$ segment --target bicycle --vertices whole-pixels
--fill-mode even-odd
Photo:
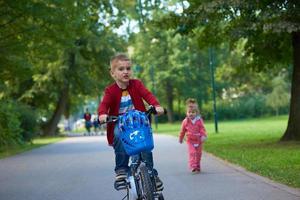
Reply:
[[[123,135],[124,138],[120,137],[125,149],[130,157],[129,174],[128,172],[127,178],[122,185],[117,188],[115,185],[116,190],[126,190],[127,192],[122,200],[156,200],[165,200],[161,190],[160,192],[156,186],[155,176],[152,170],[147,167],[146,162],[143,158],[143,150],[151,150],[154,148],[153,139],[152,133],[149,121],[149,116],[152,114],[156,114],[156,109],[151,105],[148,110],[144,113],[147,119],[146,122],[142,125],[147,126],[147,120],[149,124],[150,130],[150,135],[143,133],[145,135],[138,135],[137,131],[132,132],[128,134]],[[143,143],[144,147],[137,147],[139,144],[135,146],[130,144],[130,140],[140,140],[145,138],[144,143],[149,143],[144,145]],[[120,116],[109,116],[106,121],[101,124],[108,123],[115,123],[120,120]],[[119,125],[121,128],[123,126]]]

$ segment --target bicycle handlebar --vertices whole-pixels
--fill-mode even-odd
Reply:
[[[101,125],[112,122],[116,122],[118,120],[118,116],[108,116],[105,122],[99,122],[100,126]],[[151,115],[152,114],[157,114],[157,112],[154,106],[150,105],[148,110],[145,112],[147,116]],[[164,107],[164,114],[167,114],[167,111]]]

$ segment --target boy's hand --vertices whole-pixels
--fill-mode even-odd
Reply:
[[[157,115],[161,115],[164,114],[164,110],[163,107],[159,106],[155,107],[155,109],[157,113]]]
[[[179,139],[179,143],[182,144],[183,142],[183,140],[181,139]]]
[[[107,115],[105,114],[103,114],[99,116],[99,121],[102,123],[106,122],[107,118]]]

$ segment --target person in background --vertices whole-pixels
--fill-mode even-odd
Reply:
[[[85,126],[87,133],[84,135],[88,134],[86,135],[90,135],[90,133],[91,129],[90,131],[92,124],[91,119],[91,115],[88,109],[86,109],[86,112],[85,112],[83,117],[85,121]]]
[[[97,113],[94,113],[91,118],[92,123],[94,130],[94,135],[98,135],[99,127],[99,123]]]
[[[181,129],[179,135],[179,143],[183,143],[183,140],[186,134],[186,136],[187,140],[186,141],[188,148],[189,164],[190,170],[191,168],[192,173],[199,173],[201,170],[201,165],[200,165],[202,153],[203,144],[207,138],[207,134],[204,125],[203,119],[201,118],[197,102],[194,98],[189,98],[186,102],[186,117],[182,122]]]

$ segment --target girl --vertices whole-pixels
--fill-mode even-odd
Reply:
[[[187,109],[186,114],[186,118],[182,121],[182,125],[181,130],[179,136],[179,143],[182,143],[185,135],[186,133],[187,139],[188,150],[189,156],[189,166],[193,173],[199,173],[201,169],[200,167],[200,163],[202,154],[202,143],[206,140],[207,136],[203,121],[199,113],[198,105],[196,100],[191,98],[189,98],[186,102],[186,107]]]

